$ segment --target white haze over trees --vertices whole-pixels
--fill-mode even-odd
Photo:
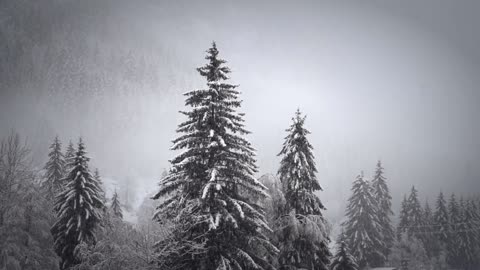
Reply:
[[[475,0],[452,5],[449,1],[393,2],[370,0],[364,2],[290,1],[154,1],[146,0],[24,1],[0,1],[0,269],[142,269],[241,270],[245,269],[314,270],[364,269],[408,264],[411,269],[478,269],[480,262],[480,146],[479,105],[480,36],[477,13],[480,6]],[[210,44],[205,61],[200,54]]]
[[[0,133],[4,138],[13,129],[29,138],[36,167],[44,166],[46,146],[57,134],[65,144],[81,135],[89,142],[90,152],[108,185],[107,194],[114,191],[110,184],[135,181],[135,205],[140,204],[146,191],[155,187],[151,184],[168,166],[169,150],[180,115],[173,113],[183,106],[181,94],[188,89],[200,88],[203,83],[192,68],[203,63],[198,52],[213,40],[218,41],[236,74],[235,78],[244,89],[246,120],[253,132],[251,140],[258,150],[258,164],[261,174],[276,172],[279,159],[274,157],[283,138],[282,132],[294,110],[299,106],[311,118],[310,129],[315,135],[314,148],[320,150],[316,156],[319,178],[323,180],[324,198],[329,200],[329,212],[341,213],[349,193],[348,187],[353,175],[380,159],[389,167],[392,195],[406,192],[414,182],[432,201],[440,188],[461,192],[479,190],[479,144],[480,128],[477,123],[479,93],[476,89],[480,59],[478,19],[474,11],[479,9],[477,1],[464,1],[458,5],[449,1],[394,2],[374,0],[359,2],[301,1],[299,5],[284,1],[255,3],[224,1],[191,2],[105,0],[67,1],[44,0],[35,2],[6,0],[0,4],[0,80]],[[393,196],[394,209],[400,206],[400,196]]]

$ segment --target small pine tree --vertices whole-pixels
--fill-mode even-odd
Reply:
[[[353,183],[352,191],[353,193],[349,200],[346,213],[347,217],[347,221],[343,223],[347,245],[355,258],[360,268],[364,268],[368,265],[375,267],[380,265],[385,259],[383,252],[385,247],[381,239],[380,227],[376,212],[377,210],[375,198],[373,196],[371,186],[363,177],[362,172]]]
[[[384,255],[386,257],[388,257],[390,248],[392,247],[394,239],[394,231],[390,217],[393,213],[391,206],[391,202],[392,198],[390,194],[389,189],[384,176],[384,169],[382,166],[381,161],[378,161],[377,166],[374,177],[372,181],[372,186],[374,195],[378,205],[378,209],[377,214],[380,226],[381,226],[382,240],[385,246]]]
[[[49,159],[44,167],[45,171],[45,178],[42,184],[42,188],[46,194],[46,198],[53,200],[58,193],[64,188],[63,180],[65,172],[65,161],[64,156],[61,150],[61,143],[57,136],[54,140],[50,147]]]
[[[66,187],[57,197],[55,205],[55,210],[57,214],[57,220],[51,230],[54,240],[54,247],[55,251],[61,258],[60,269],[67,269],[79,263],[78,259],[75,255],[75,249],[80,243],[94,244],[96,240],[94,232],[101,219],[101,210],[104,206],[100,196],[101,188],[89,171],[88,166],[89,159],[86,155],[84,143],[80,139],[75,157],[69,165],[70,171],[64,181],[66,181]]]
[[[119,201],[118,195],[116,189],[112,197],[112,199],[111,206],[110,206],[113,216],[120,219],[123,219],[123,213],[120,202]]]
[[[166,217],[175,221],[175,228],[172,234],[173,239],[167,239],[158,243],[158,256],[165,268],[190,269],[204,270],[209,269],[267,269],[272,267],[263,257],[257,256],[259,249],[264,248],[270,253],[278,252],[266,235],[266,231],[271,231],[265,220],[263,207],[253,202],[256,198],[267,198],[266,188],[253,176],[257,170],[254,149],[244,136],[249,133],[244,126],[243,113],[238,112],[241,102],[236,86],[228,83],[230,69],[225,65],[226,61],[219,58],[217,46],[213,43],[206,56],[208,63],[196,70],[207,80],[207,88],[186,93],[186,105],[191,107],[190,111],[182,113],[188,118],[178,128],[179,137],[174,140],[173,150],[184,151],[171,161],[172,168],[169,174],[161,180],[160,189],[153,199],[166,198],[157,208],[156,219]]]
[[[330,266],[330,270],[357,270],[359,269],[357,263],[356,265],[355,259],[348,251],[346,244],[343,241],[339,243],[337,252],[333,258]]]
[[[442,192],[440,192],[437,198],[436,204],[436,208],[433,219],[436,226],[437,232],[438,230],[437,236],[438,240],[445,245],[446,245],[448,241],[449,221],[449,216],[447,208],[447,204],[445,200],[444,196]]]
[[[293,220],[287,224],[283,231],[285,235],[282,238],[280,258],[281,265],[281,269],[297,269],[306,268],[319,270],[328,268],[330,253],[328,247],[329,238],[328,234],[325,230],[325,222],[321,211],[325,209],[319,198],[313,193],[322,190],[315,175],[317,171],[314,160],[313,149],[306,136],[310,133],[304,126],[305,119],[298,109],[295,115],[292,119],[293,122],[290,127],[282,149],[279,155],[283,156],[278,173],[282,184],[286,202],[286,211],[291,214]],[[317,229],[312,230],[298,229],[291,228],[299,224],[303,227],[312,227]],[[306,233],[300,233],[295,237],[291,237],[291,231],[300,231]]]

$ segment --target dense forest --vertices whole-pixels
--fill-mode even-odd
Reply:
[[[307,118],[299,109],[294,113],[278,155],[281,159],[277,173],[256,178],[257,169],[254,146],[247,140],[249,131],[243,117],[241,94],[235,85],[229,83],[231,72],[214,42],[206,53],[206,64],[196,69],[206,82],[206,88],[185,92],[184,121],[178,125],[172,149],[177,155],[170,161],[171,167],[161,177],[158,190],[145,199],[137,211],[138,221],[132,224],[123,218],[127,207],[117,189],[107,198],[101,173],[89,157],[87,143],[80,137],[76,143],[55,137],[52,141],[44,168],[33,167],[28,143],[15,132],[3,139],[0,148],[0,236],[0,266],[4,269],[254,269],[307,269],[324,270],[369,269],[373,267],[392,266],[407,269],[478,269],[480,262],[480,198],[476,196],[465,197],[440,193],[432,208],[427,200],[423,205],[415,187],[404,197],[398,214],[394,215],[388,181],[382,164],[379,160],[371,180],[361,172],[354,180],[339,234],[333,234],[332,225],[324,216],[329,201],[321,201],[321,179],[317,179],[317,170]]]

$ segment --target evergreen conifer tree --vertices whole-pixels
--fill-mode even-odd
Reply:
[[[434,223],[433,218],[433,213],[429,203],[427,199],[426,201],[422,211],[423,219],[422,223],[427,225],[428,226],[429,226]]]
[[[363,178],[362,172],[353,183],[352,191],[353,193],[349,200],[346,213],[347,217],[347,221],[343,223],[347,245],[350,251],[355,258],[360,268],[364,268],[368,265],[373,267],[380,266],[385,260],[383,253],[385,247],[381,239],[380,227],[376,211],[377,211],[375,198],[374,198],[370,184]]]
[[[159,221],[164,217],[171,218],[175,221],[174,238],[157,243],[158,256],[165,268],[176,269],[268,269],[272,266],[262,257],[257,256],[259,248],[263,248],[272,253],[279,252],[270,242],[265,232],[270,230],[265,221],[264,212],[261,206],[253,202],[255,198],[267,198],[266,188],[253,176],[257,170],[254,149],[244,136],[249,133],[244,126],[244,114],[238,111],[241,105],[236,85],[228,83],[230,69],[225,65],[226,61],[219,58],[215,42],[205,56],[209,63],[197,70],[207,81],[207,88],[186,93],[186,105],[191,107],[190,111],[183,113],[188,119],[179,125],[177,131],[180,135],[173,141],[173,150],[183,151],[171,161],[172,168],[169,174],[161,180],[159,191],[153,199],[165,198],[158,207],[155,216]]]
[[[474,232],[476,228],[473,223],[473,217],[474,217],[468,202],[465,202],[462,197],[460,200],[459,207],[460,211],[459,218],[460,223],[456,227],[457,232],[458,250],[458,256],[459,262],[463,269],[478,269],[474,266],[476,266],[477,256],[475,248],[477,244],[476,239]]]
[[[420,202],[418,196],[418,191],[414,188],[416,187],[412,186],[411,192],[408,198],[407,205],[407,213],[408,227],[407,232],[409,236],[415,235],[418,239],[419,237],[418,233],[421,232],[422,226],[422,211]]]
[[[382,240],[385,246],[384,255],[388,257],[390,248],[393,246],[394,236],[394,230],[391,221],[390,216],[394,214],[391,208],[391,197],[388,186],[386,182],[386,178],[384,176],[384,168],[383,168],[380,160],[379,159],[377,166],[374,177],[372,181],[372,186],[375,198],[378,205],[378,209],[377,214],[380,226],[381,226]]]
[[[60,269],[66,269],[79,263],[78,259],[75,255],[75,249],[80,243],[93,244],[97,241],[94,232],[100,221],[101,215],[100,209],[104,207],[100,196],[101,188],[89,171],[88,166],[89,159],[86,155],[84,143],[80,139],[76,153],[74,158],[69,165],[70,171],[64,180],[66,183],[65,189],[58,195],[55,205],[55,210],[57,214],[57,220],[51,230],[54,240],[54,246],[55,252],[61,257]]]
[[[95,180],[99,185],[101,187],[101,191],[100,194],[103,202],[106,204],[106,195],[104,190],[105,190],[104,184],[101,178],[101,176],[98,168],[96,168],[93,175]]]
[[[45,171],[45,178],[42,184],[42,188],[46,193],[46,198],[54,199],[55,197],[64,186],[63,180],[65,172],[65,160],[63,154],[61,150],[61,143],[57,136],[54,140],[50,147],[49,159],[44,167]]]
[[[448,241],[449,221],[449,217],[447,208],[447,204],[445,200],[444,196],[442,192],[440,192],[437,199],[436,204],[436,209],[433,217],[436,228],[437,232],[438,230],[437,236],[438,240],[445,245],[446,245]]]
[[[438,256],[440,251],[438,239],[435,234],[429,233],[436,228],[433,213],[427,200],[424,207],[422,211],[422,220],[423,232],[420,238],[423,243],[428,256],[430,258]]]
[[[465,269],[476,269],[480,268],[480,236],[478,228],[480,224],[477,207],[472,199],[470,199],[466,202],[464,218],[463,220],[464,224],[464,232],[465,234],[461,237],[465,240],[462,243],[462,248],[465,261],[464,265]]]
[[[404,197],[402,201],[401,206],[399,218],[400,219],[399,224],[397,230],[397,236],[398,240],[400,240],[402,235],[407,232],[408,228],[409,230],[408,209],[408,201],[406,195],[404,195]]]
[[[72,164],[73,160],[75,157],[76,149],[75,151],[74,144],[70,140],[69,143],[66,149],[64,157],[65,159],[66,168],[65,169],[65,173],[71,172],[70,171],[69,165]]]
[[[286,138],[281,151],[279,154],[282,158],[278,173],[284,191],[286,203],[286,212],[292,216],[283,230],[280,247],[281,252],[280,257],[281,269],[306,269],[317,270],[328,269],[330,253],[328,247],[329,239],[326,230],[325,222],[321,211],[325,209],[319,198],[313,193],[321,190],[316,174],[317,170],[315,164],[312,145],[308,141],[307,136],[310,132],[304,127],[305,118],[298,109],[292,120],[292,124],[287,130],[288,134]],[[291,231],[298,231],[298,234],[292,234]]]
[[[455,194],[452,193],[448,204],[449,224],[449,228],[447,244],[447,261],[450,266],[456,268],[462,266],[462,260],[461,255],[459,251],[460,249],[459,228],[459,224],[462,218],[461,215],[460,208],[456,199]]]
[[[118,195],[116,189],[112,197],[111,208],[112,213],[114,217],[121,219],[123,219],[123,213],[120,202],[119,201]]]
[[[330,270],[357,270],[359,269],[355,261],[355,259],[348,251],[346,244],[342,240],[339,244],[337,252],[333,258],[330,266]]]

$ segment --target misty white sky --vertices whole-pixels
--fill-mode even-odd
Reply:
[[[58,77],[55,72],[38,73],[52,78],[35,78],[26,83],[19,79],[8,87],[0,86],[0,135],[5,135],[12,127],[28,137],[38,157],[45,156],[51,137],[58,133],[65,141],[83,135],[94,162],[108,178],[137,177],[140,186],[154,186],[174,153],[168,150],[177,124],[184,119],[177,112],[184,109],[182,93],[205,85],[194,69],[204,63],[204,52],[214,39],[233,72],[231,81],[240,84],[247,127],[254,133],[249,137],[258,151],[259,174],[276,172],[279,160],[276,155],[280,150],[290,119],[298,106],[307,116],[307,126],[312,132],[310,139],[315,149],[320,181],[325,190],[320,195],[329,210],[341,214],[352,182],[361,169],[370,177],[379,158],[383,161],[396,204],[413,184],[432,201],[437,191],[471,193],[480,191],[480,115],[478,86],[480,82],[480,20],[477,15],[480,10],[480,1],[470,1],[249,1],[86,1],[78,3],[49,0],[55,8],[38,8],[35,18],[52,18],[39,27],[48,38],[8,33],[8,19],[0,23],[0,33],[20,38],[40,40],[26,50],[10,58],[32,59],[33,70],[61,70],[71,58],[73,75]],[[153,72],[158,80],[112,77],[111,67],[94,59],[111,59],[124,54],[147,67],[141,73]],[[65,51],[58,59],[42,58],[50,50]],[[90,77],[100,77],[109,87],[91,90],[100,83],[90,81]],[[17,28],[28,33],[26,25],[36,25],[34,21],[29,24],[16,23]],[[91,73],[80,81],[63,79]],[[128,68],[128,58],[117,66]],[[7,72],[10,67],[4,64],[0,72]],[[76,16],[61,16],[70,12]]]

